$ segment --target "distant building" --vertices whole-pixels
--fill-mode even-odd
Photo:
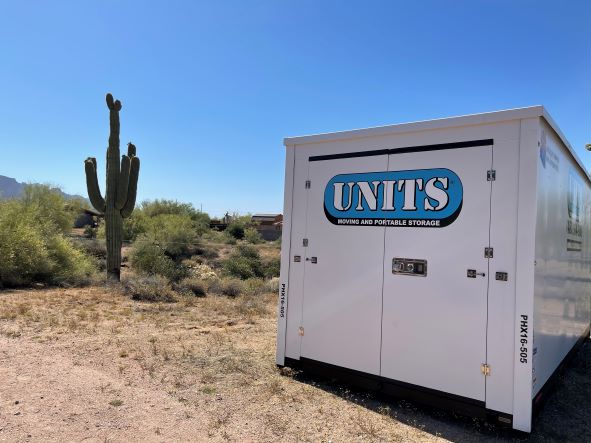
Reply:
[[[251,222],[254,224],[255,228],[261,235],[264,239],[268,241],[272,241],[276,240],[281,237],[283,220],[283,214],[254,214],[251,218]]]

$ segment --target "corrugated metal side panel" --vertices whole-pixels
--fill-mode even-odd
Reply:
[[[575,158],[547,122],[543,120],[538,160],[539,170],[536,230],[534,314],[533,373],[533,386],[532,397],[536,395],[557,367],[589,325],[591,313],[591,192],[589,183]]]

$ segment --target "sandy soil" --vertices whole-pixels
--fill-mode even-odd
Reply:
[[[177,304],[134,303],[113,288],[93,287],[84,289],[53,289],[0,292],[0,441],[333,441],[481,441],[518,440],[524,437],[479,421],[399,401],[383,399],[299,374],[279,370],[274,366],[275,298],[272,294],[255,297],[243,296],[233,299],[214,297],[183,299]],[[536,422],[530,441],[591,441],[591,346],[587,344],[561,380],[559,390],[552,396]]]

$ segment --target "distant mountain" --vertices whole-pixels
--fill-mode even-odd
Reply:
[[[26,183],[21,183],[13,178],[1,175],[0,176],[0,199],[5,199],[18,197],[22,195]],[[87,199],[79,195],[72,195],[64,193],[60,190],[59,192],[67,199],[82,199],[86,200]]]

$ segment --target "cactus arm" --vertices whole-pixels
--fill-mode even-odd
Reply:
[[[127,200],[124,206],[121,210],[121,217],[126,218],[130,216],[135,206],[137,191],[137,185],[139,174],[140,165],[140,161],[138,157],[132,157],[129,178],[129,182],[127,196]]]
[[[96,159],[92,158],[88,158],[85,162],[85,167],[87,187],[89,198],[94,208],[100,213],[104,213],[106,207],[106,203],[101,194],[98,182],[96,168]]]
[[[130,141],[128,144],[128,155],[129,157],[133,157],[136,156],[136,149],[135,145],[133,145]]]
[[[128,190],[130,171],[131,161],[129,156],[123,154],[121,161],[121,169],[119,177],[117,191],[116,195],[115,208],[120,211],[124,206],[127,200]]]
[[[114,100],[112,95],[109,92],[106,96],[107,105],[110,111],[110,126],[109,147],[115,147],[119,149],[120,142],[119,138],[120,130],[120,125],[119,112],[122,108],[122,103],[118,100]]]

